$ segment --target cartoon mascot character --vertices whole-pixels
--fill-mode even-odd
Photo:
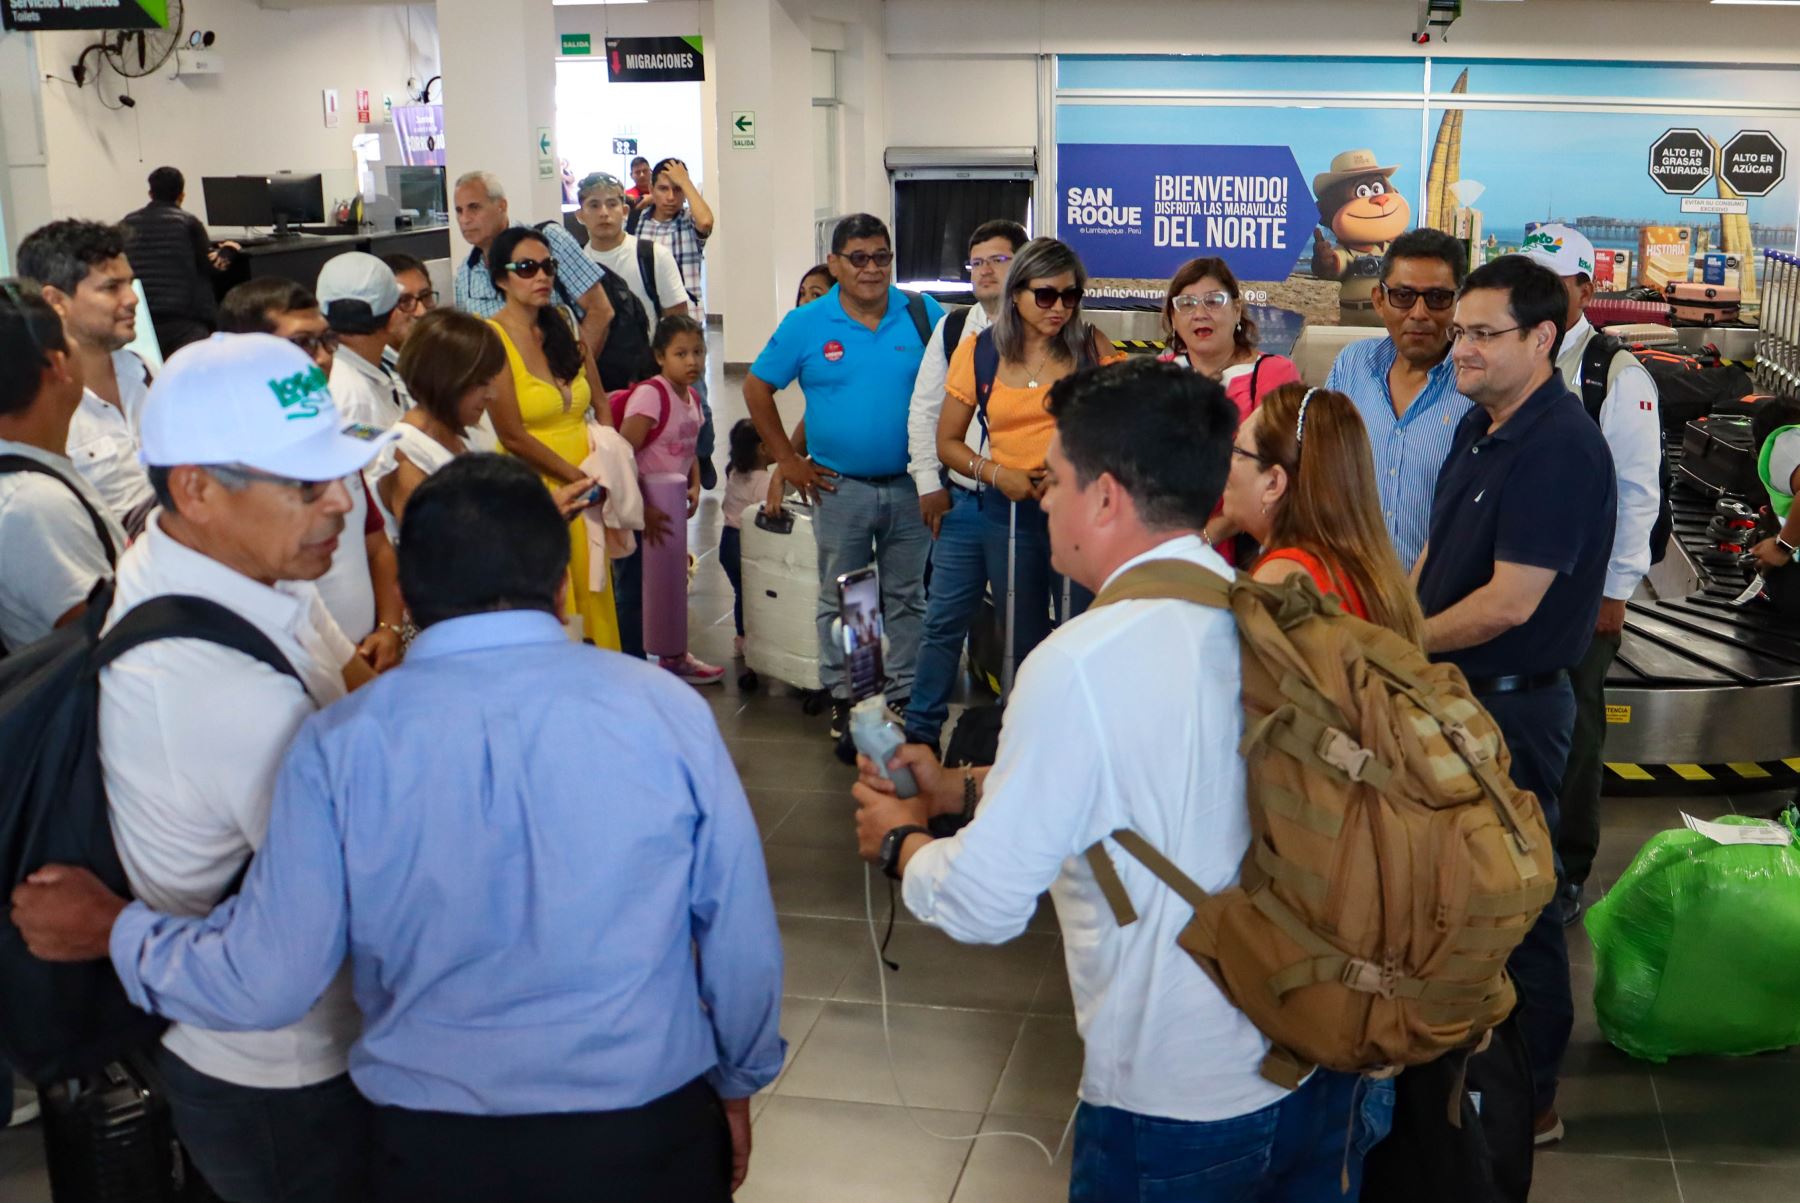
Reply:
[[[1341,153],[1332,160],[1329,171],[1314,177],[1313,187],[1323,226],[1314,233],[1313,271],[1317,278],[1343,281],[1340,294],[1341,319],[1347,324],[1377,324],[1372,305],[1373,289],[1379,273],[1379,260],[1393,240],[1408,229],[1412,215],[1408,201],[1395,190],[1390,179],[1398,166],[1380,166],[1372,149],[1357,149]]]

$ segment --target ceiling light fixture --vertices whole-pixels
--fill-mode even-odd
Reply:
[[[1800,7],[1800,0],[1710,0],[1713,5],[1765,6],[1777,6]]]

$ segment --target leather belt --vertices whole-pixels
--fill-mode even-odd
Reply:
[[[1469,684],[1472,692],[1479,696],[1528,692],[1553,687],[1565,681],[1568,675],[1566,670],[1560,669],[1542,673],[1510,675],[1476,679],[1470,679]]]
[[[873,476],[861,476],[845,473],[838,474],[841,478],[871,485],[880,486],[889,484],[908,479],[908,474],[903,472]]]

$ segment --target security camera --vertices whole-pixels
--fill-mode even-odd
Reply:
[[[1434,30],[1446,31],[1462,14],[1463,0],[1419,0],[1419,10],[1417,23],[1411,39],[1414,44],[1422,45],[1428,43]]]

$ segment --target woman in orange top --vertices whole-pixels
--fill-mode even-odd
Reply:
[[[1223,500],[1225,518],[1260,542],[1265,552],[1250,572],[1254,580],[1274,583],[1300,573],[1309,574],[1322,592],[1337,597],[1349,613],[1391,629],[1418,643],[1424,623],[1416,598],[1383,526],[1368,433],[1352,400],[1338,392],[1291,383],[1271,392],[1238,429]]]
[[[939,460],[981,483],[981,508],[986,518],[986,560],[990,589],[1004,613],[1009,584],[1009,557],[1014,605],[1012,658],[1015,665],[1049,633],[1052,607],[1059,610],[1064,582],[1051,568],[1048,529],[1037,501],[1043,496],[1048,449],[1056,429],[1045,403],[1052,384],[1075,371],[1115,359],[1110,341],[1080,316],[1087,274],[1075,251],[1059,240],[1039,237],[1019,249],[1008,271],[1004,296],[993,326],[961,344],[950,359],[937,434]],[[1071,585],[1069,616],[1086,608],[1093,594]]]

